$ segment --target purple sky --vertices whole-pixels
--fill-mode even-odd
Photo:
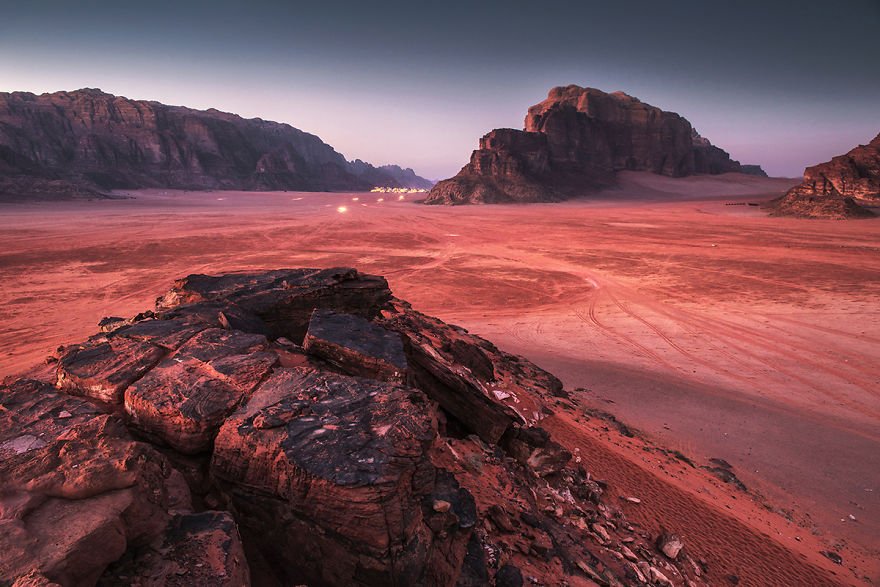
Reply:
[[[875,39],[880,26],[880,3],[876,0],[707,2],[700,0],[608,2],[446,2],[428,7],[413,3],[319,2],[307,6],[286,2],[155,2],[148,5],[97,1],[81,3],[36,0],[5,7],[0,22],[0,91],[49,91],[94,87],[125,96],[201,108],[213,107],[242,115],[286,122],[321,137],[350,159],[405,165],[434,180],[453,175],[468,159],[480,136],[495,127],[521,128],[527,107],[542,100],[551,86],[574,83],[609,91],[620,90],[687,117],[700,133],[744,163],[759,163],[772,175],[799,176],[805,166],[824,161],[874,137],[880,129],[880,62]]]

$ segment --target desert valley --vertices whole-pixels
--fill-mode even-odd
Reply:
[[[862,115],[861,84],[832,97],[779,92],[761,75],[807,68],[766,33],[764,22],[798,22],[810,32],[833,17],[760,6],[746,22],[763,54],[727,38],[744,13],[720,8],[634,16],[624,32],[617,7],[592,5],[579,21],[547,7],[537,31],[532,8],[512,6],[488,17],[475,7],[467,23],[439,8],[430,23],[445,32],[442,42],[421,28],[420,11],[375,9],[382,22],[352,6],[325,21],[327,6],[295,11],[268,1],[256,27],[252,9],[221,6],[213,16],[179,5],[180,22],[211,22],[241,54],[214,44],[200,71],[187,69],[176,96],[196,95],[193,107],[98,90],[0,91],[0,587],[321,586],[857,586],[880,584],[880,128]],[[101,40],[129,27],[148,40],[170,39],[174,22],[162,10],[138,23],[107,5],[105,29],[77,43],[109,56]],[[571,79],[563,65],[632,84],[640,96],[690,107],[695,113],[667,111],[627,92],[572,84],[547,86],[532,106],[517,100],[548,77]],[[127,50],[103,66],[134,86],[164,49],[146,59]],[[506,24],[462,65],[453,38],[466,47],[468,24],[495,25]],[[370,94],[386,71],[378,64],[408,65],[414,88]],[[639,63],[654,52],[682,68],[684,77],[658,66],[647,76]],[[226,70],[268,81],[264,96],[221,75]],[[495,97],[496,102],[452,91],[463,78]],[[246,88],[245,116],[216,109]],[[46,69],[47,80],[100,78],[84,59],[80,78]],[[20,8],[16,22],[70,22]],[[329,92],[328,72],[351,81],[353,92]],[[646,26],[657,21],[679,32],[658,42]],[[295,89],[272,73],[300,63]],[[523,54],[519,25],[544,42]],[[820,111],[843,126],[833,132],[806,113]],[[503,79],[516,54],[528,75]],[[593,59],[546,53],[558,43]],[[337,28],[357,22],[357,48]],[[416,67],[438,56],[433,79]],[[308,131],[323,122],[334,145]],[[725,97],[709,89],[709,78],[728,84]],[[367,22],[387,35],[364,41]],[[516,111],[517,128],[493,127]],[[203,55],[178,38],[180,55]],[[195,78],[219,71],[222,86]],[[620,33],[632,45],[611,55]],[[407,55],[387,43],[392,29]],[[46,64],[35,51],[21,63]],[[696,52],[691,38],[713,41]],[[784,154],[761,144],[788,144]]]

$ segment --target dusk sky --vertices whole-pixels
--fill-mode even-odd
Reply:
[[[550,87],[573,83],[609,91],[620,90],[687,117],[701,134],[742,162],[760,164],[772,175],[799,176],[804,168],[870,140],[880,131],[880,0],[740,1],[685,0],[541,2],[265,2],[81,2],[33,0],[0,4],[0,91],[44,92],[93,87],[124,96],[200,108],[212,107],[246,116],[282,121],[319,136],[350,159],[360,158],[376,164],[398,163],[434,180],[449,177],[466,163],[480,136],[496,127],[521,128],[527,107],[542,100]]]

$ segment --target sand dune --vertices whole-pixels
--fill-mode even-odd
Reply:
[[[677,490],[766,537],[798,551],[813,564],[836,571],[842,583],[857,583],[860,575],[880,577],[880,311],[880,221],[840,222],[768,218],[758,207],[743,205],[777,195],[793,182],[736,175],[674,179],[624,173],[621,188],[595,198],[550,205],[430,208],[368,194],[138,192],[133,200],[3,205],[0,214],[0,375],[18,374],[44,359],[55,347],[89,335],[102,315],[130,315],[145,308],[180,275],[249,268],[348,265],[387,276],[393,289],[417,308],[470,329],[558,374],[583,404],[608,410],[662,444],[703,463],[712,456],[730,461],[739,477],[777,509],[790,510],[794,525],[761,507],[745,510],[748,496],[713,505],[695,481]],[[602,441],[631,460],[644,456],[618,438]],[[817,553],[821,547],[842,551],[845,565],[837,568]],[[708,526],[691,539],[706,541],[709,554],[720,553]],[[619,464],[610,458],[597,459],[611,480]],[[574,421],[560,420],[558,429],[571,431]]]

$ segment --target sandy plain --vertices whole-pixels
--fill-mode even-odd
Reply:
[[[129,316],[145,309],[181,275],[257,268],[347,266],[386,276],[394,292],[422,311],[471,330],[559,375],[581,406],[611,413],[644,436],[628,439],[595,415],[561,413],[546,423],[622,495],[644,494],[643,512],[624,502],[626,512],[650,526],[666,525],[682,533],[687,543],[747,584],[785,563],[766,549],[780,545],[798,561],[823,569],[845,585],[880,579],[880,219],[845,222],[769,218],[756,203],[783,192],[793,182],[734,175],[675,179],[624,173],[620,188],[586,200],[527,206],[426,207],[414,204],[415,195],[362,193],[352,194],[141,191],[124,200],[0,205],[0,377],[24,373],[60,346],[89,336],[103,315]],[[750,493],[742,493],[698,468],[714,458],[727,460]],[[686,454],[697,468],[658,457],[643,442]],[[838,567],[818,553],[826,548],[843,554],[844,564]]]

